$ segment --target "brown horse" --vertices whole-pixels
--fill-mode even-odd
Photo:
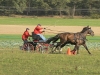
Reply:
[[[71,51],[74,52],[77,50],[77,54],[79,54],[79,49],[80,45],[83,45],[88,52],[90,54],[91,54],[88,49],[86,45],[86,38],[87,34],[91,34],[89,35],[94,36],[94,32],[92,30],[89,26],[85,27],[84,27],[82,31],[77,33],[73,33],[67,32],[58,34],[47,41],[49,44],[52,40],[54,44],[59,38],[60,40],[60,41],[56,46],[54,50],[52,50],[52,52],[56,51],[57,48],[61,48],[60,49],[64,47],[66,44],[70,44],[75,45],[74,49]]]

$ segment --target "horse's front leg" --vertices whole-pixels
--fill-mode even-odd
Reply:
[[[77,54],[79,54],[79,45],[77,45],[76,49],[77,47]]]
[[[77,50],[77,45],[75,45],[73,50],[71,51],[72,55],[73,53],[74,55]]]
[[[90,54],[91,54],[86,45],[87,44],[83,44],[83,45],[88,52]]]
[[[59,51],[60,54],[62,52],[62,48],[66,45],[67,42],[65,40],[61,40],[59,43],[59,46],[58,44],[57,48]]]

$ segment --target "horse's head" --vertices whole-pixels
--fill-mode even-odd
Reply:
[[[87,32],[89,33],[87,34],[91,34],[89,35],[94,36],[94,31],[90,28],[92,27],[88,28]]]
[[[86,27],[85,26],[81,32],[82,33],[87,32],[87,34],[91,34],[89,35],[94,36],[94,33],[92,29],[90,28],[92,27],[87,26]]]
[[[82,33],[83,33],[90,28],[88,27],[90,26],[87,26],[83,28],[81,32]]]

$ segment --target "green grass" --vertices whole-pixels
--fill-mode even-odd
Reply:
[[[84,48],[80,48],[80,54],[78,55],[74,55],[68,56],[66,53],[68,46],[63,49],[64,54],[52,54],[46,53],[42,54],[37,52],[25,52],[21,50],[19,50],[19,44],[22,44],[21,35],[0,35],[0,66],[0,75],[99,75],[100,73],[100,67],[98,67],[100,64],[100,58],[99,60],[100,54],[100,50],[99,46],[98,49],[94,43],[99,42],[99,40],[100,36],[94,36],[94,38],[89,36],[87,37],[88,41],[86,42],[93,42],[92,48],[89,47],[90,52],[94,55],[89,55],[85,49]],[[45,36],[48,37],[50,37],[50,35]],[[93,49],[94,45],[96,48]],[[1,44],[5,44],[3,45],[1,47]],[[96,40],[94,39],[98,39],[98,41]],[[47,51],[50,52],[50,51],[51,50]]]
[[[99,75],[100,73],[100,66],[99,68],[100,62],[100,58],[99,60],[100,55],[100,51],[96,50],[97,51],[92,50],[93,55],[89,55],[86,51],[82,50],[80,55],[73,55],[69,56],[65,54],[49,54],[31,53],[25,52],[18,50],[7,50],[1,51],[0,49],[0,74],[3,75]]]
[[[0,40],[20,40],[22,37],[22,35],[18,35],[14,34],[16,35],[12,34],[1,34],[0,36]]]
[[[0,25],[36,25],[40,23],[40,24],[45,25],[52,25],[52,26],[56,25],[57,27],[57,25],[68,26],[84,26],[88,25],[93,26],[100,26],[100,22],[99,19],[72,19],[58,18],[39,18],[41,17],[33,18],[35,17],[31,18],[23,18],[9,17],[0,17]]]
[[[15,41],[20,40],[22,40],[22,35],[18,34],[13,35],[15,34],[1,34],[0,36],[0,40],[17,40]],[[53,35],[45,35],[46,38],[48,38],[52,36],[55,36]],[[29,37],[30,39],[32,38],[30,37]]]
[[[90,36],[87,36],[87,40],[93,42],[100,42],[100,36],[92,36],[94,37]]]
[[[0,40],[21,40],[22,36],[23,35],[19,35],[7,34],[1,34],[0,36]],[[87,39],[92,42],[100,42],[100,36],[92,36],[94,37],[90,36],[87,36]],[[45,35],[46,38],[48,38],[52,36],[55,36],[53,35]],[[31,37],[30,36],[30,38],[31,38]]]

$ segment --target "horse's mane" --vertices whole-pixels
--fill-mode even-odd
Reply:
[[[88,27],[90,26],[87,26],[83,28],[81,32],[82,33],[83,33],[89,29],[92,29]]]

